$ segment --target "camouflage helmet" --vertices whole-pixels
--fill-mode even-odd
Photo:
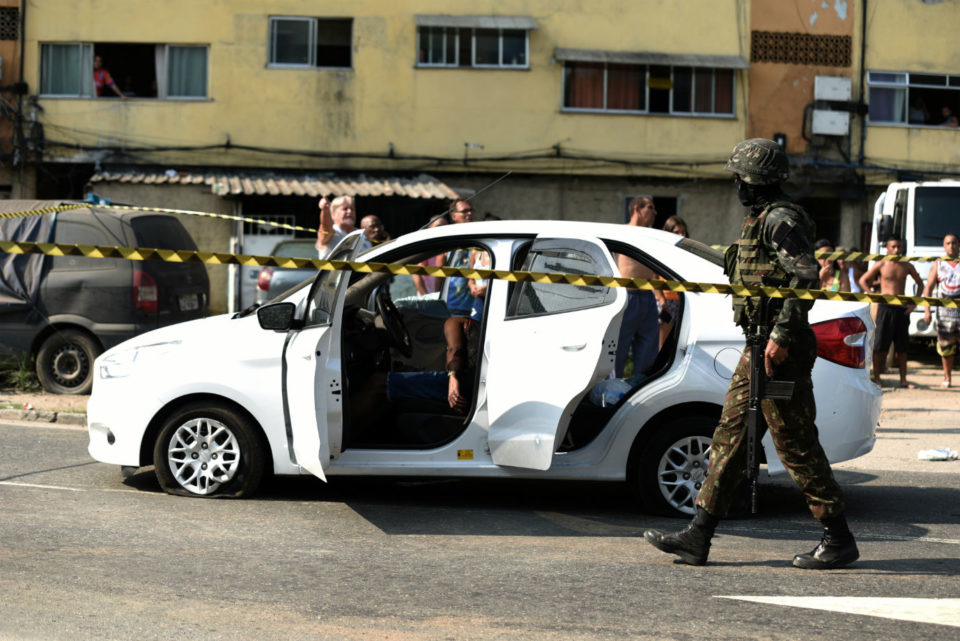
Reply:
[[[753,138],[738,143],[734,148],[724,169],[731,172],[738,174],[743,181],[752,185],[764,185],[781,183],[789,177],[789,163],[787,157],[778,143],[771,140],[760,138]]]

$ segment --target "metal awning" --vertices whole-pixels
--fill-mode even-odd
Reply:
[[[648,52],[637,52],[556,48],[553,57],[558,61],[628,64],[663,65],[739,69],[750,69],[749,62],[741,56],[702,54],[687,54]]]
[[[319,197],[324,195],[341,196],[398,196],[429,199],[458,199],[459,194],[442,182],[427,174],[420,174],[415,177],[351,175],[331,175],[323,173],[285,173],[245,171],[220,171],[127,169],[123,170],[104,170],[94,174],[90,179],[90,183],[104,183],[108,182],[151,185],[205,185],[216,195],[304,196]]]
[[[538,28],[535,18],[523,16],[487,16],[445,15],[415,15],[416,25],[426,27],[443,27],[497,29],[534,30]]]

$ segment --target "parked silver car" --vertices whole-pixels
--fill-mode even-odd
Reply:
[[[316,274],[317,270],[313,267],[301,269],[270,267],[262,267],[258,275],[255,302],[261,304],[266,302]],[[269,255],[277,257],[308,258],[317,258],[318,255],[314,239],[297,239],[293,240],[284,240],[277,243]]]

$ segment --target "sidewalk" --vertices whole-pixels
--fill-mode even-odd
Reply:
[[[79,426],[86,426],[86,407],[89,396],[57,395],[40,391],[24,393],[13,390],[0,390],[0,420],[29,421]]]

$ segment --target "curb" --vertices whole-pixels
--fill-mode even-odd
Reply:
[[[0,420],[31,421],[49,423],[56,423],[68,425],[85,426],[87,422],[87,418],[86,413],[74,412],[63,412],[44,410],[0,409]]]

